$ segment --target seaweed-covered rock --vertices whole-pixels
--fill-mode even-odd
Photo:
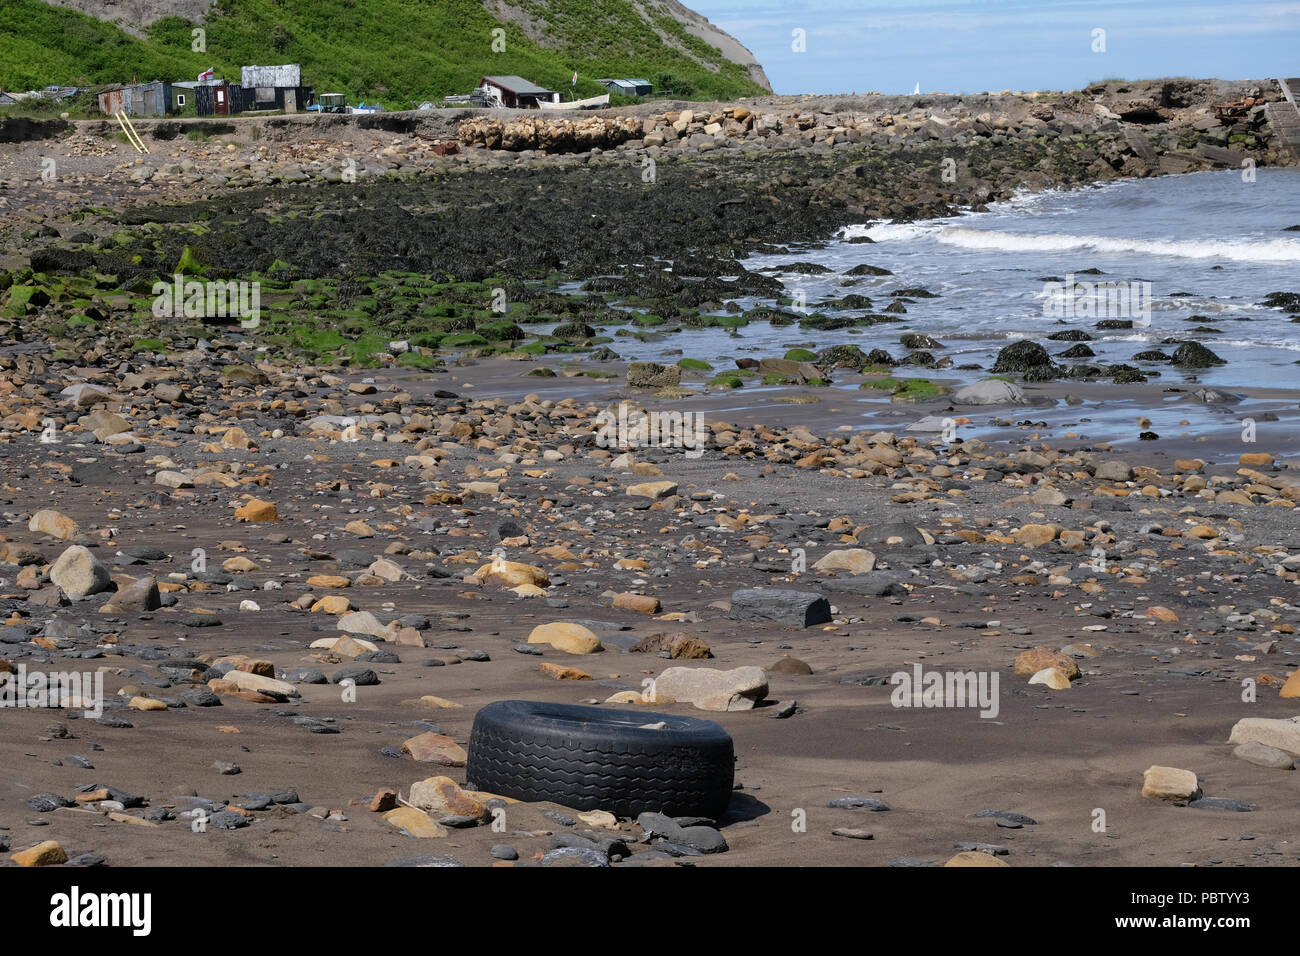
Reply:
[[[1174,365],[1180,368],[1207,368],[1227,364],[1224,360],[1207,347],[1197,342],[1185,342],[1175,350],[1172,360]]]
[[[1080,342],[1091,341],[1094,337],[1085,331],[1078,329],[1066,329],[1048,335],[1047,338],[1052,341],[1061,341]]]
[[[73,274],[94,268],[94,259],[90,251],[51,246],[32,252],[30,259],[32,269],[37,272],[64,274]]]
[[[567,340],[580,340],[594,337],[597,333],[593,327],[582,322],[569,322],[557,326],[551,333],[554,337]]]
[[[1300,314],[1300,293],[1290,292],[1273,292],[1265,297],[1262,304],[1269,307],[1280,309],[1289,314]]]
[[[923,350],[942,349],[944,346],[934,338],[928,335],[920,333],[904,333],[900,339],[900,343],[906,348],[913,350]]]
[[[1060,368],[1052,362],[1049,354],[1043,346],[1026,339],[1005,347],[999,352],[995,363],[991,371],[995,374],[1004,373],[1018,373],[1027,381],[1045,381],[1058,377],[1061,372]]]
[[[1057,357],[1069,359],[1089,358],[1095,356],[1095,352],[1088,346],[1082,343],[1079,343],[1059,353]]]
[[[815,360],[815,364],[821,367],[829,369],[847,368],[859,371],[865,364],[870,364],[871,360],[858,346],[846,344],[828,347],[819,352]]]
[[[850,328],[858,324],[858,320],[852,317],[843,315],[829,316],[819,313],[814,313],[799,321],[799,326],[804,329],[827,331]]]
[[[1113,382],[1117,384],[1139,383],[1148,381],[1148,373],[1129,365],[1120,365],[1112,366],[1109,370]]]
[[[917,351],[909,354],[898,364],[925,367],[933,367],[938,363],[935,357],[930,351]]]
[[[665,366],[651,362],[634,362],[629,365],[627,376],[627,382],[630,387],[653,388],[660,388],[679,385],[681,380],[681,369],[676,366]]]
[[[867,355],[867,364],[893,367],[898,364],[897,360],[889,353],[882,349],[873,349]]]

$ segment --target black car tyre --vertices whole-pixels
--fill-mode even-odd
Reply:
[[[511,700],[491,703],[476,713],[469,743],[466,772],[469,787],[525,801],[549,801],[578,810],[604,809],[621,817],[634,817],[647,810],[674,816],[720,817],[729,805],[734,779],[734,746],[729,734],[716,722],[653,712]]]

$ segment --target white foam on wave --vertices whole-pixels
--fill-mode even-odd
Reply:
[[[844,239],[867,237],[876,242],[903,241],[931,236],[937,233],[942,227],[935,224],[905,223],[882,222],[873,224],[858,224],[845,227],[841,234]]]
[[[1300,241],[1284,239],[1266,240],[1237,239],[1227,240],[1156,240],[1060,234],[1023,234],[956,226],[947,226],[940,229],[937,236],[939,243],[975,250],[1019,252],[1053,252],[1087,250],[1103,253],[1136,253],[1194,259],[1219,258],[1241,261],[1300,262]]]

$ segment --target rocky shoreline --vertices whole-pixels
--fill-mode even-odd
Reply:
[[[1046,437],[1032,402],[1062,399],[1047,353],[1016,347],[977,392],[894,376],[881,357],[841,351],[741,361],[734,370],[624,363],[617,349],[669,329],[803,321],[772,277],[738,266],[746,253],[823,241],[838,226],[874,217],[923,218],[1035,188],[1225,164],[1283,162],[1257,117],[1210,126],[1209,105],[1259,87],[1188,83],[996,99],[1002,112],[981,120],[979,98],[927,98],[921,117],[882,97],[870,125],[815,100],[636,113],[640,137],[602,151],[545,154],[521,125],[491,149],[496,133],[469,115],[413,119],[407,132],[321,123],[268,124],[277,146],[174,139],[124,176],[119,155],[71,157],[56,183],[1,191],[7,256],[1,312],[0,671],[101,674],[104,710],[15,708],[3,714],[0,864],[647,865],[1294,865],[1289,771],[1298,757],[1300,478],[1293,449],[1229,441],[1124,452],[1071,431]],[[502,698],[630,707],[715,718],[735,739],[737,788],[718,819],[621,818],[480,793],[463,769],[474,713]],[[179,267],[208,280],[261,282],[260,323],[154,314],[150,285]],[[996,708],[914,705],[890,681],[915,669],[998,677]],[[699,444],[609,441],[607,414],[699,411]],[[898,426],[861,428],[858,403],[824,382],[890,383]],[[61,147],[88,152],[96,137],[85,131],[4,151],[9,171]],[[358,183],[294,183],[285,173],[330,180],[350,155],[362,159]],[[881,323],[922,294],[901,276]],[[747,409],[731,379],[779,385]],[[998,437],[949,431],[987,416]],[[990,389],[1020,395],[1026,405],[983,405]],[[1150,397],[1157,387],[1130,381],[1112,394]],[[956,182],[943,181],[944,158],[958,158]],[[242,152],[267,147],[265,167]],[[747,296],[770,304],[724,309]]]

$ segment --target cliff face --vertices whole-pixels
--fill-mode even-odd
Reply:
[[[704,17],[675,0],[632,0],[639,5],[658,5],[670,16],[679,21],[688,32],[721,51],[726,58],[745,67],[751,80],[767,91],[771,91],[770,82],[762,66],[750,50],[729,34],[714,25]]]
[[[100,20],[115,23],[127,32],[142,37],[144,27],[165,16],[178,16],[194,22],[202,19],[213,5],[214,0],[47,0],[51,5],[60,6],[79,11]]]

